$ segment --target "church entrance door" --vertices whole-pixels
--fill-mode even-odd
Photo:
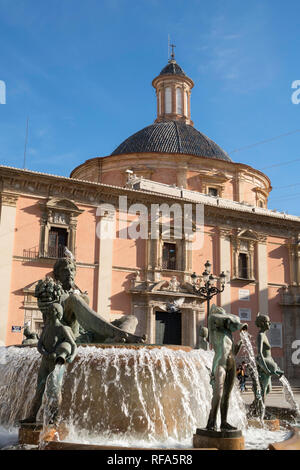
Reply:
[[[181,345],[181,313],[177,312],[177,313],[162,312],[158,311],[156,313],[156,344],[166,344]]]

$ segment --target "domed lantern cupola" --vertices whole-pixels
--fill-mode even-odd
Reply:
[[[174,50],[175,46],[171,45],[172,49],[171,57],[167,64],[156,78],[152,82],[153,87],[156,89],[157,103],[157,118],[154,122],[170,121],[168,120],[179,121],[192,125],[190,107],[190,100],[191,90],[194,85],[193,81],[188,77],[177,63],[175,59]]]

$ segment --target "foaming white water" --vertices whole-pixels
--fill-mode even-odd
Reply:
[[[30,404],[35,392],[37,373],[40,361],[40,355],[35,348],[25,348],[7,347],[5,353],[5,360],[0,361],[0,424],[9,425],[14,425],[16,421],[24,418],[29,410]]]
[[[65,374],[63,388],[62,419],[70,429],[70,438],[77,442],[105,442],[118,445],[131,446],[138,441],[142,447],[171,446],[189,446],[193,435],[197,427],[205,427],[209,413],[212,395],[209,370],[211,367],[213,355],[211,351],[194,350],[190,351],[176,350],[165,347],[152,349],[145,347],[130,348],[83,346],[78,348],[78,355],[74,363],[68,366]],[[12,347],[7,349],[7,360],[5,364],[0,364],[0,424],[11,424],[26,417],[34,394],[40,357],[35,348],[18,348]],[[244,404],[236,385],[231,396],[228,421],[242,430],[246,428],[246,416]]]
[[[13,446],[16,446],[18,443],[18,429],[16,428],[10,428],[8,429],[1,426],[0,427],[0,450]]]
[[[289,382],[285,376],[284,375],[279,378],[279,379],[283,386],[284,395],[287,402],[291,406],[292,410],[296,412],[296,416],[300,419],[300,409],[298,404],[295,399],[292,389]]]
[[[271,431],[265,429],[261,429],[250,427],[244,432],[245,444],[245,450],[264,450],[268,449],[269,444],[283,441],[289,438],[291,434],[291,432],[287,430]]]
[[[126,448],[142,448],[149,449],[153,448],[170,449],[184,449],[193,447],[192,436],[179,440],[173,437],[168,437],[162,440],[162,439],[153,437],[149,439],[137,436],[132,436],[127,433],[123,435],[104,433],[97,435],[92,432],[88,432],[76,429],[71,425],[69,428],[69,434],[63,441],[74,443],[89,444],[104,446]]]
[[[265,405],[262,398],[262,392],[260,384],[258,371],[254,352],[249,333],[245,331],[241,331],[240,335],[243,345],[243,347],[248,356],[250,369],[251,378],[254,383],[254,388],[256,391],[256,399],[259,404],[259,409],[260,415],[259,417],[262,423],[265,413]]]

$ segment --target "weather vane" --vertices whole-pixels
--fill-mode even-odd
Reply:
[[[177,47],[173,44],[170,44],[170,35],[168,35],[168,57],[169,61],[174,60],[175,60],[174,48]],[[172,50],[171,55],[170,52],[170,47]]]
[[[177,47],[173,44],[170,44],[170,46],[172,49],[171,56],[171,60],[174,60],[175,59],[174,48]]]

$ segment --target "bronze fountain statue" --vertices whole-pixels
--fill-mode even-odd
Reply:
[[[272,357],[271,352],[271,347],[266,333],[270,328],[270,319],[268,315],[258,314],[255,323],[259,330],[257,337],[257,350],[256,363],[260,388],[260,394],[257,393],[257,386],[255,382],[253,382],[255,397],[256,397],[250,407],[250,416],[260,416],[260,409],[261,405],[257,397],[258,395],[264,404],[267,394],[269,394],[272,388],[271,380],[272,376],[280,378],[283,376],[284,372],[278,366]],[[265,418],[270,418],[271,416],[266,414]]]
[[[37,333],[29,328],[29,326],[25,326],[24,329],[24,334],[25,338],[24,340],[23,338],[22,345],[37,345],[38,341],[39,338]]]
[[[36,393],[31,405],[29,416],[20,423],[35,423],[37,414],[40,408],[47,383],[52,404],[50,424],[56,424],[59,408],[62,400],[61,391],[66,364],[72,362],[76,355],[78,343],[86,342],[99,343],[103,342],[120,343],[143,343],[147,337],[134,335],[138,320],[132,315],[127,315],[111,324],[88,306],[89,300],[86,292],[82,292],[75,284],[76,263],[72,256],[60,259],[55,263],[53,273],[55,279],[48,277],[39,281],[35,290],[35,295],[38,300],[38,305],[43,315],[44,329],[38,341],[37,348],[42,357],[41,363],[38,374]]]
[[[234,431],[237,429],[227,422],[227,416],[228,412],[230,395],[234,384],[236,373],[235,355],[237,355],[241,347],[242,343],[233,344],[232,332],[247,329],[247,324],[242,324],[238,316],[226,313],[224,309],[213,305],[210,312],[208,321],[209,339],[215,353],[213,361],[211,377],[211,383],[213,387],[213,395],[211,404],[211,408],[206,429],[213,431],[217,431],[217,415],[220,408],[221,415],[221,431]]]
[[[76,264],[73,258],[66,257],[58,260],[55,264],[53,272],[55,280],[62,284],[63,290],[61,301],[64,310],[63,319],[64,323],[71,327],[76,339],[77,343],[87,342],[84,333],[88,332],[92,343],[113,342],[142,343],[146,340],[145,336],[140,337],[134,334],[137,324],[137,318],[133,315],[125,315],[121,318],[111,323],[107,322],[101,315],[89,307],[89,301],[87,292],[82,292],[75,284]]]

